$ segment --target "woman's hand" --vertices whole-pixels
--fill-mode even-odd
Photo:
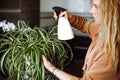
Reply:
[[[52,16],[56,19],[54,20],[58,20],[59,17],[62,17],[65,16],[63,17],[68,18],[68,12],[67,11],[61,12],[59,16],[57,16],[56,12],[54,12],[54,16]]]
[[[51,62],[47,60],[47,59],[43,54],[42,56],[43,62],[46,69],[51,72],[56,68]]]
[[[51,62],[47,60],[47,59],[43,54],[42,57],[44,64],[45,68],[58,78],[60,80],[77,80],[80,79],[76,77],[61,70],[56,68]]]

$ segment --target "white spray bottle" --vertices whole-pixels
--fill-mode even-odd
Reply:
[[[74,34],[73,33],[72,28],[68,20],[69,19],[67,19],[63,16],[64,17],[59,17],[59,14],[64,11],[66,11],[66,9],[59,7],[55,6],[54,8],[53,6],[53,9],[56,13],[59,18],[58,19],[58,29],[57,27],[58,39],[61,40],[69,40],[73,38],[74,38]]]

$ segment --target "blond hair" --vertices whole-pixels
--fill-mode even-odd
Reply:
[[[120,48],[119,50],[120,44],[120,0],[101,0],[100,7],[102,11],[102,16],[101,14],[102,18],[102,21],[100,25],[100,34],[102,35],[104,44],[103,46],[105,50],[105,52],[107,56],[107,57],[111,55],[112,55],[113,63],[115,70],[116,70],[118,65],[120,53]]]

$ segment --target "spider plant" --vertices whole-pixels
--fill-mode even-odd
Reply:
[[[2,37],[0,40],[0,54],[2,55],[0,59],[0,69],[3,74],[6,75],[8,80],[57,80],[53,75],[44,68],[43,62],[41,57],[42,53],[44,55],[56,66],[61,69],[63,69],[66,64],[65,65],[65,60],[68,58],[72,59],[72,51],[70,47],[67,43],[68,42],[58,40],[56,36],[56,27],[52,27],[52,28],[46,30],[46,29],[42,27],[38,27],[30,28],[30,26],[23,21],[21,21],[21,23],[20,28],[17,28],[13,31],[11,31],[1,35]],[[67,55],[68,51],[71,55],[71,57],[68,57]]]

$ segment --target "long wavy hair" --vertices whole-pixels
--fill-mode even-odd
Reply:
[[[120,49],[119,50],[120,44],[120,0],[101,0],[100,7],[102,11],[102,16],[101,14],[102,18],[102,21],[100,25],[100,35],[102,35],[103,39],[102,39],[104,43],[103,47],[105,50],[105,52],[108,58],[111,54],[112,55],[113,63],[115,70],[117,70],[118,62],[119,64]]]

